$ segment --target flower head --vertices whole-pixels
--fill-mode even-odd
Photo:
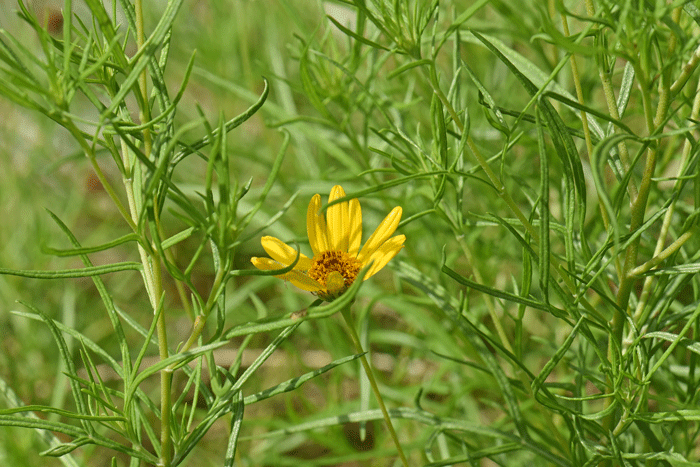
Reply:
[[[324,300],[331,301],[343,294],[352,284],[360,271],[366,266],[371,265],[363,279],[369,278],[385,266],[401,249],[405,240],[405,235],[390,236],[395,232],[402,215],[402,208],[397,206],[387,215],[361,249],[362,225],[361,207],[357,199],[342,202],[329,207],[326,214],[319,213],[321,206],[321,196],[317,194],[312,197],[307,212],[307,233],[313,254],[312,258],[300,253],[298,261],[292,271],[276,276],[290,282],[297,287],[315,294]],[[275,237],[267,236],[261,238],[261,244],[271,258],[252,257],[251,261],[256,268],[263,270],[275,270],[293,264],[297,257],[297,251]],[[341,186],[337,185],[332,188],[329,198],[330,203],[346,195]]]

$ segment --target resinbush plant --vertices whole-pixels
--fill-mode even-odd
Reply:
[[[700,318],[697,212],[700,201],[698,150],[700,11],[693,2],[502,2],[354,1],[313,4],[285,1],[266,7],[214,1],[203,25],[232,35],[241,56],[232,59],[224,39],[207,49],[202,67],[186,44],[206,39],[178,34],[183,1],[168,2],[146,22],[142,5],[124,0],[109,6],[88,0],[89,15],[73,16],[70,1],[65,2],[62,34],[53,37],[39,17],[20,1],[19,16],[35,31],[39,52],[6,31],[0,42],[0,93],[17,107],[43,114],[69,132],[127,228],[98,246],[86,245],[57,214],[47,214],[65,237],[47,242],[46,253],[80,259],[82,266],[31,271],[2,264],[4,275],[69,282],[89,276],[100,297],[89,312],[106,314],[114,332],[101,343],[58,318],[40,302],[24,296],[20,317],[42,322],[51,332],[73,399],[61,405],[22,405],[11,384],[2,383],[9,408],[0,412],[1,424],[36,430],[65,465],[89,465],[106,452],[114,465],[280,465],[401,464],[364,377],[335,314],[353,307],[362,345],[371,349],[379,383],[409,465],[694,465],[700,460],[697,361]],[[268,276],[293,270],[257,271],[247,258],[262,255],[258,238],[269,234],[309,252],[304,226],[308,198],[342,182],[349,199],[362,198],[364,216],[378,220],[395,205],[403,206],[404,250],[375,279],[357,282],[335,300],[323,306]],[[185,103],[189,81],[233,97],[245,110],[238,116],[213,118]],[[250,163],[257,151],[234,149],[237,132],[255,122],[262,115],[274,145],[259,152],[274,155],[264,170]],[[263,366],[275,351],[283,351],[295,372],[290,380],[267,384]],[[122,280],[138,283],[148,301],[119,302],[110,290]],[[331,357],[312,372],[299,362],[307,351],[323,348]],[[91,256],[109,250],[125,252],[126,260],[93,265]],[[230,364],[220,365],[215,356],[224,345],[239,352]],[[256,409],[273,396],[285,401],[284,409]],[[221,454],[216,458],[187,456],[205,446]],[[243,366],[243,349],[259,344],[255,358]],[[219,419],[227,420],[225,436],[211,434]],[[99,369],[106,364],[118,377],[106,382]],[[347,390],[347,380],[359,382],[359,394]],[[186,331],[174,332],[183,315],[187,317]],[[225,75],[232,68],[240,71],[240,82]],[[269,82],[249,70],[264,69]]]

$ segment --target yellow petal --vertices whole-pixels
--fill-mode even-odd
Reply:
[[[257,269],[264,270],[270,270],[281,269],[285,267],[285,265],[279,263],[269,258],[251,257],[251,262]]]
[[[293,270],[287,273],[274,276],[290,282],[295,286],[305,291],[316,292],[324,289],[319,283],[302,272],[297,270]],[[281,269],[285,266],[269,258],[252,257],[251,260],[252,264],[257,268],[263,270],[272,270]]]
[[[311,292],[317,292],[323,290],[323,288],[320,283],[310,277],[301,271],[294,270],[281,277],[286,280],[287,280],[297,287],[303,290]]]
[[[366,265],[367,261],[373,254],[395,231],[400,221],[402,213],[402,208],[398,205],[387,215],[364,245],[358,256],[358,260]]]
[[[348,252],[349,223],[348,202],[343,202],[329,207],[327,211],[328,240],[330,249]],[[330,193],[328,203],[345,196],[345,192],[341,186],[337,185],[332,188]]]
[[[348,212],[349,224],[349,230],[348,239],[349,243],[348,248],[348,252],[351,257],[356,257],[359,251],[361,242],[362,232],[362,220],[361,207],[358,199],[350,199]]]
[[[261,237],[261,243],[266,252],[270,255],[271,258],[280,263],[287,266],[293,263],[297,256],[297,251],[275,237],[267,236]],[[305,254],[299,254],[299,259],[293,270],[309,271],[311,264],[311,260]]]
[[[368,260],[368,263],[373,262],[368,272],[364,278],[365,280],[377,273],[380,270],[403,248],[403,244],[405,241],[405,235],[398,235],[391,238],[382,244],[372,255]]]
[[[326,229],[326,223],[324,215],[318,213],[321,206],[321,199],[319,194],[315,194],[312,198],[309,204],[307,212],[307,232],[311,248],[314,254],[315,255],[328,250],[329,244]]]

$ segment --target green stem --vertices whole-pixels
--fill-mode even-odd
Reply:
[[[677,240],[664,250],[663,249],[670,226],[673,215],[675,211],[676,200],[674,200],[666,211],[655,249],[653,258],[643,265],[636,268],[629,273],[646,272],[642,269],[656,258],[666,259],[665,252],[670,251],[672,254],[677,249],[672,249],[683,236]],[[647,318],[645,313],[647,301],[651,291],[652,281],[652,277],[647,277],[644,283],[638,304],[634,314],[635,323],[639,325],[643,324]],[[673,191],[675,192],[679,190],[681,182],[680,178],[687,168],[692,152],[692,144],[686,139],[682,152],[682,161],[679,166],[677,173],[678,178],[674,185]],[[697,120],[700,115],[700,81],[697,86],[692,108],[689,120]]]
[[[501,180],[491,168],[486,159],[479,150],[469,134],[467,137],[467,144],[474,157],[496,190],[499,197],[503,200],[518,219],[536,243],[539,243],[539,234],[522,212],[510,195]],[[432,66],[429,81],[439,99],[450,115],[454,122],[460,132],[464,132],[464,125],[453,107],[439,86],[436,73]]]
[[[615,313],[612,324],[614,337],[620,342],[622,337],[623,329],[629,303],[629,299],[633,285],[637,278],[629,273],[636,267],[639,245],[642,236],[638,236],[628,247],[625,253],[625,259],[617,297],[617,303],[622,311],[621,313]],[[643,224],[650,190],[657,160],[657,145],[655,144],[647,150],[644,170],[637,198],[632,198],[629,233],[633,233]],[[648,90],[646,75],[643,71],[648,67],[642,66],[637,68],[636,73],[639,78],[644,113],[648,134],[655,134],[656,122],[661,120],[661,115],[667,110],[667,104],[663,98],[660,101],[656,116],[652,116],[651,97]]]
[[[625,323],[629,315],[629,302],[631,293],[637,278],[632,272],[636,267],[641,236],[637,236],[626,249],[623,268],[616,300],[619,310],[614,313],[611,323],[612,334],[608,343],[608,354],[610,358],[615,347],[615,342],[621,347]],[[659,86],[660,94],[659,104],[655,116],[652,107],[648,76],[649,64],[649,54],[641,54],[642,58],[639,63],[634,64],[635,68],[635,73],[639,81],[646,126],[649,135],[653,135],[659,122],[661,122],[668,109],[668,74],[663,73]],[[647,150],[644,169],[637,197],[631,197],[630,233],[636,232],[643,224],[653,177],[656,168],[658,145],[654,144]],[[605,431],[613,430],[614,411],[603,418],[603,427]],[[612,402],[614,398],[606,398],[606,409]]]
[[[191,349],[196,342],[203,331],[208,317],[216,302],[221,292],[221,288],[226,285],[224,284],[225,273],[222,267],[217,272],[211,290],[209,297],[200,315],[195,318],[192,331],[188,339],[180,348],[180,352],[185,352]]]
[[[575,88],[578,101],[582,106],[585,105],[584,96],[581,83],[580,75],[575,54],[571,54],[570,58],[572,73],[572,78]],[[589,158],[594,149],[586,112],[581,109],[580,114],[586,147]],[[601,201],[598,202],[599,208],[606,231],[610,229],[610,221],[608,213]],[[566,15],[562,12],[561,17],[563,30],[566,36],[570,36],[568,21]],[[615,266],[619,276],[621,273],[621,266],[619,258],[615,258]],[[598,196],[600,201],[600,192]]]
[[[373,391],[382,412],[386,424],[397,450],[404,467],[408,467],[408,462],[403,451],[392,423],[370,366],[365,354],[359,337],[355,329],[350,312],[350,304],[341,312],[349,331],[349,333],[357,352],[362,355],[360,359]]]
[[[693,54],[687,63],[683,67],[680,74],[674,83],[671,85],[670,90],[673,94],[679,92],[686,83],[700,62],[700,46],[698,46]]]
[[[171,408],[171,390],[173,369],[166,368],[160,371],[161,412],[160,429],[161,452],[158,463],[158,467],[170,467],[172,446],[170,426]],[[141,244],[139,244],[139,251],[144,268],[144,275],[146,279],[146,286],[155,313],[162,293],[162,286],[161,259],[156,251],[150,251],[150,257]],[[139,115],[141,123],[150,121],[150,112],[148,99],[147,78],[147,72],[145,68],[139,79],[140,108]],[[160,360],[168,359],[169,354],[165,316],[164,311],[159,314],[156,326]],[[136,39],[138,50],[142,49],[145,42],[143,7],[143,0],[136,0],[134,4],[136,27]],[[137,201],[134,192],[132,171],[125,164],[125,173],[130,174],[125,184],[130,207],[134,223],[138,223],[139,215]],[[147,126],[143,131],[145,156],[150,157],[152,146],[150,130]],[[125,160],[130,159],[125,152]]]
[[[693,234],[692,230],[687,231],[665,249],[656,254],[652,259],[628,272],[628,276],[635,277],[640,276],[659,264],[681,248],[685,242],[691,238]]]
[[[86,141],[84,136],[72,120],[66,117],[60,120],[61,125],[68,130],[78,143],[90,162],[94,172],[108,195],[120,213],[132,230],[136,231],[136,225],[132,219],[128,211],[119,198],[106,176],[97,162],[97,158],[93,147]]]
[[[511,353],[515,353],[507,334],[498,315],[492,299],[490,295],[484,292],[482,295],[492,321],[502,345]],[[471,269],[473,275],[477,282],[484,283],[484,282],[476,262],[473,261],[473,256],[464,237],[457,235],[457,229],[453,227],[458,242],[465,256],[467,263]]]
[[[539,244],[540,240],[539,233],[524,215],[513,199],[509,194],[501,180],[491,168],[486,160],[478,149],[471,136],[467,136],[467,145],[480,166],[496,190],[499,197],[503,200],[523,226],[527,232],[532,238],[535,244]],[[465,128],[459,117],[449,101],[438,85],[436,73],[432,72],[432,77],[429,77],[429,81],[434,91],[452,118],[458,129],[463,132]],[[550,262],[557,277],[563,282],[572,293],[576,293],[576,288],[571,277],[566,273],[560,273],[560,266],[557,262],[555,255],[550,256]],[[597,311],[588,301],[585,297],[581,297],[579,303],[585,307],[587,311],[593,315],[598,315]]]
[[[602,64],[606,58],[600,56],[598,70],[609,114],[614,120],[620,120],[620,116],[614,91],[612,82],[609,74],[604,68]],[[627,172],[630,168],[630,158],[626,142],[622,141],[618,146],[619,157],[624,170]],[[635,199],[638,195],[634,181],[630,178],[627,188],[628,193],[631,199]],[[595,15],[595,9],[591,0],[585,0],[587,14],[592,17]],[[618,274],[620,270],[618,267]]]

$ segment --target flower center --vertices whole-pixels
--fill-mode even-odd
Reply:
[[[312,265],[308,272],[309,276],[320,283],[326,290],[318,293],[318,296],[323,299],[329,301],[338,297],[354,282],[361,267],[362,263],[347,253],[337,250],[323,252],[312,259]]]

